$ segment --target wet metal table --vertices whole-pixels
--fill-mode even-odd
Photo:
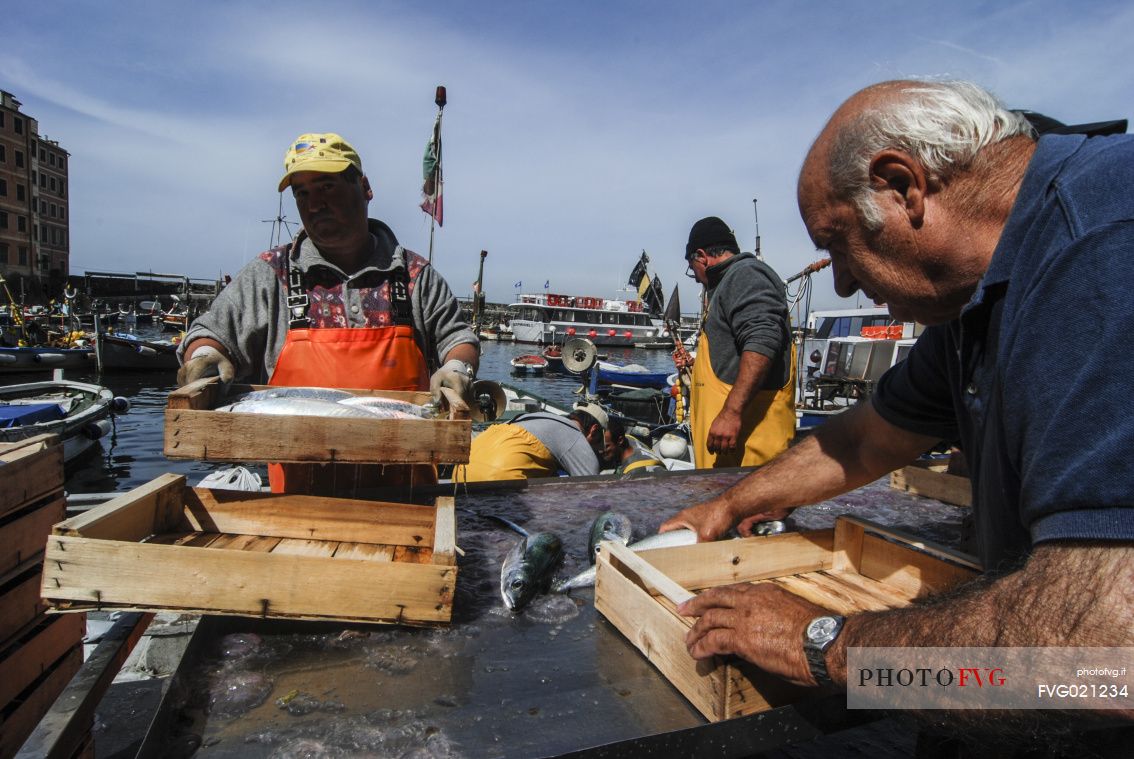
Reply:
[[[635,538],[648,534],[677,509],[721,491],[742,476],[736,470],[674,474],[638,480],[580,479],[469,487],[458,492],[458,543],[463,550],[451,627],[435,629],[395,627],[345,628],[333,625],[214,617],[202,619],[142,745],[142,756],[260,757],[405,756],[419,757],[482,756],[494,757],[691,755],[746,756],[862,723],[867,715],[844,710],[842,697],[829,697],[721,723],[709,725],[618,631],[595,612],[590,588],[570,596],[542,596],[519,615],[505,609],[499,596],[499,568],[505,552],[519,538],[483,515],[502,514],[532,531],[549,530],[561,535],[568,555],[561,577],[585,568],[587,533],[594,517],[609,509],[628,514],[635,526]],[[895,491],[881,481],[838,499],[797,511],[792,520],[799,529],[829,528],[839,513],[850,513],[954,545],[965,510]]]

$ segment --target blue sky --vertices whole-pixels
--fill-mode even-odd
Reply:
[[[696,287],[682,276],[684,243],[692,221],[717,214],[733,226],[744,250],[754,245],[753,198],[758,202],[763,254],[784,279],[816,259],[795,207],[795,176],[809,144],[836,106],[859,87],[886,79],[922,76],[972,79],[992,89],[1011,107],[1029,107],[1070,123],[1134,116],[1134,67],[1128,62],[1134,12],[1131,3],[999,2],[697,2],[298,3],[276,2],[57,2],[9,15],[0,52],[0,87],[13,93],[46,134],[70,150],[72,270],[159,271],[206,277],[235,272],[268,243],[284,149],[302,131],[337,131],[355,144],[376,192],[370,214],[391,224],[404,246],[427,253],[429,220],[418,208],[422,152],[434,119],[433,87],[444,83],[450,96],[444,119],[446,225],[435,234],[435,263],[459,296],[470,293],[481,249],[487,249],[486,290],[491,300],[510,300],[517,280],[535,290],[611,297],[623,286],[640,251],[646,249],[667,293],[680,280],[686,312],[696,304]],[[834,296],[829,270],[816,276],[814,304],[832,307],[855,305]],[[298,219],[289,196],[284,196],[285,215]]]

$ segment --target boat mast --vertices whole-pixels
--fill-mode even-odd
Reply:
[[[483,281],[484,261],[488,254],[486,250],[480,250],[480,258],[478,276],[474,290],[472,313],[472,330],[479,335],[480,321],[483,316],[483,310],[485,298],[483,291]]]
[[[757,203],[757,199],[753,198],[755,225],[755,244],[754,253],[757,259],[763,260],[761,249],[761,240],[759,231],[759,227]]]

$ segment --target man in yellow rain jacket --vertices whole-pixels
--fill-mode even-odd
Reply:
[[[732,230],[718,217],[706,217],[692,226],[685,254],[691,275],[707,288],[708,300],[692,372],[691,427],[697,468],[762,465],[786,450],[794,435],[794,359],[784,284],[773,269],[750,253],[741,253]]]

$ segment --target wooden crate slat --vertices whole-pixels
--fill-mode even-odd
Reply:
[[[45,611],[45,606],[41,600],[39,592],[43,555],[38,555],[26,561],[0,578],[0,647]]]
[[[372,620],[435,622],[449,621],[456,574],[455,567],[399,562],[371,562],[327,559],[280,554],[129,543],[101,544],[97,541],[59,536],[49,543],[43,586],[44,597],[53,603],[73,601],[69,608],[96,605],[129,608],[170,608],[258,616],[269,614],[313,618],[358,618],[364,610]]]
[[[296,495],[282,495],[193,488],[185,491],[185,519],[193,529],[211,532],[287,538],[429,546],[434,542],[433,528],[436,517],[434,507],[360,500]]]
[[[280,539],[255,535],[245,535],[223,534],[209,545],[214,548],[221,548],[229,550],[242,550],[268,552],[274,549]]]
[[[434,524],[435,524],[432,551],[432,563],[451,565],[455,564],[456,554],[456,534],[455,501],[451,496],[437,497],[435,505]]]
[[[395,546],[364,543],[341,542],[335,552],[334,558],[376,561],[393,561]]]
[[[890,480],[891,487],[917,495],[964,507],[972,507],[972,492],[969,478],[956,475],[934,469],[915,466],[908,466],[891,473]]]
[[[29,504],[63,488],[63,448],[56,435],[39,435],[16,443],[8,444],[6,449],[0,453],[0,517]]]
[[[464,420],[418,420],[300,417],[173,409],[165,410],[164,454],[169,458],[230,462],[265,461],[300,463],[467,463],[471,437],[471,422]]]
[[[16,696],[60,659],[82,642],[85,626],[85,617],[81,615],[58,615],[43,618],[29,630],[14,637],[5,650],[0,652],[0,710]]]
[[[794,533],[742,540],[727,540],[639,552],[656,568],[685,588],[694,591],[704,588],[773,576],[831,568],[833,533],[830,529],[803,533]]]
[[[711,677],[717,666],[713,660],[699,662],[690,657],[684,643],[684,637],[692,622],[676,615],[659,603],[621,571],[601,571],[611,565],[611,557],[599,552],[597,559],[599,570],[596,575],[595,608],[615,625],[670,681],[698,710],[714,721],[725,718],[724,680]]]
[[[0,528],[0,574],[8,572],[26,560],[43,552],[44,546],[53,526],[64,519],[66,515],[65,501],[60,491],[57,496],[30,506],[22,510],[12,510],[3,520],[4,524]]]
[[[864,538],[861,574],[896,588],[914,597],[920,597],[944,591],[973,577],[973,570],[948,564],[933,557],[907,548],[877,536],[868,534]]]
[[[848,615],[865,611],[879,611],[887,608],[886,604],[845,585],[825,580],[817,573],[806,573],[762,581],[775,584],[807,600],[843,615]]]
[[[153,535],[173,531],[181,523],[181,501],[186,479],[183,475],[164,474],[154,480],[85,513],[67,520],[56,526],[54,533],[58,535],[79,536],[94,538],[139,541]]]
[[[272,550],[272,554],[284,554],[301,556],[332,557],[340,544],[336,541],[328,541],[285,538],[280,540]]]
[[[840,571],[833,571],[826,573],[820,573],[831,582],[852,588],[864,595],[872,598],[883,604],[888,608],[897,608],[909,605],[910,601],[908,597],[886,584],[854,572]]]
[[[413,546],[395,546],[393,556],[393,562],[402,562],[414,564],[434,564],[433,559],[432,549],[428,548],[420,548]]]
[[[47,712],[82,664],[82,647],[76,647],[70,653],[60,660],[27,698],[18,704],[12,704],[10,713],[6,711],[0,726],[0,757],[14,756],[42,718]]]

